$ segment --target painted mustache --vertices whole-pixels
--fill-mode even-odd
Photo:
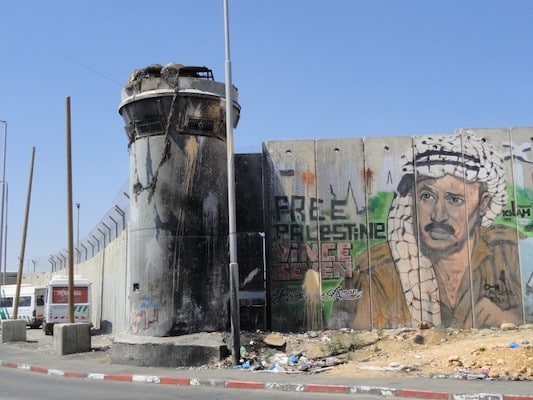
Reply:
[[[448,225],[444,223],[434,222],[432,222],[424,227],[425,232],[438,231],[442,231],[451,235],[455,234],[455,231],[453,227]]]

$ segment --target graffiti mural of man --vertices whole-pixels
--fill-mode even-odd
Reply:
[[[492,223],[501,212],[507,200],[504,165],[503,159],[483,140],[472,135],[463,134],[446,136],[416,138],[413,153],[405,157],[400,181],[388,215],[388,241],[372,247],[358,256],[353,277],[342,282],[341,290],[358,289],[368,300],[336,301],[333,305],[330,328],[350,327],[357,329],[368,329],[372,320],[372,327],[417,326],[423,323],[437,327],[458,327],[462,328],[499,326],[503,322],[519,323],[523,322],[521,287],[518,254],[518,232],[514,229]]]

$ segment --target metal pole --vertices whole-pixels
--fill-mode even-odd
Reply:
[[[59,253],[60,265],[60,269],[67,269],[67,265],[66,263],[67,259],[63,253],[61,253],[63,252]]]
[[[80,257],[79,240],[79,231],[80,213],[80,203],[76,203],[77,211],[77,234],[76,245],[77,263],[81,262],[80,261]]]
[[[123,231],[126,227],[125,211],[122,210],[119,206],[115,205],[114,207],[117,212],[122,218],[122,229]]]
[[[0,122],[4,124],[3,145],[3,156],[2,179],[2,187],[1,202],[0,209],[1,207],[0,216],[0,270],[2,270],[1,265],[3,262],[3,280],[2,284],[6,286],[6,264],[2,257],[2,254],[4,250],[4,219],[5,203],[6,199],[5,190],[6,158],[7,136],[7,121],[1,119]]]
[[[91,257],[94,257],[95,253],[94,245],[91,241],[90,239],[86,239],[87,241],[90,245],[92,250],[92,254]],[[93,237],[94,239],[94,234]]]
[[[105,249],[106,245],[106,233],[98,227],[97,230],[102,234],[103,238],[103,248],[101,249]],[[109,241],[108,242],[109,244]]]
[[[108,217],[115,225],[115,239],[118,238],[119,233],[118,228],[118,221],[116,221],[110,214]]]
[[[33,147],[32,150],[29,179],[27,194],[26,205],[22,237],[17,277],[16,296],[15,294],[13,313],[13,319],[18,319],[18,302],[20,295],[20,288],[22,280],[23,270],[23,265],[25,250],[27,231],[28,220],[30,205],[32,185],[34,163],[35,151],[35,147]]]
[[[239,361],[240,345],[240,326],[239,303],[239,271],[237,259],[236,227],[235,206],[235,184],[234,161],[233,122],[233,103],[230,54],[229,33],[229,9],[228,0],[224,0],[224,17],[225,39],[225,81],[226,103],[226,124],[227,158],[228,194],[229,238],[229,253],[230,259],[229,268],[230,290],[231,328],[233,340],[232,353],[232,361],[235,366]]]
[[[93,234],[91,236],[94,238],[98,245],[97,248],[97,252],[100,252],[101,248],[100,247],[100,242],[98,238]],[[95,255],[94,250],[94,246],[93,249],[93,256]]]
[[[85,251],[83,259],[85,262],[88,258],[88,248],[82,243],[80,243],[81,246]],[[81,258],[81,254],[80,252],[80,256]]]
[[[110,227],[104,222],[100,223],[106,228],[109,234],[108,244],[109,246],[109,244],[112,240],[112,232]]]
[[[5,283],[6,270],[7,262],[7,258],[8,238],[8,234],[7,236],[8,228],[8,209],[9,189],[7,181],[5,184],[6,191],[5,200],[5,216],[4,227],[5,225],[3,240],[4,243],[3,248],[3,253],[4,275],[4,285]]]
[[[262,248],[263,270],[263,287],[265,295],[265,301],[263,311],[263,329],[267,329],[267,302],[266,298],[267,294],[267,289],[266,285],[267,279],[266,271],[267,267],[266,262],[266,237],[265,232],[260,232],[258,233],[262,240]]]
[[[51,265],[51,272],[54,272],[55,270],[55,263],[54,256],[52,255],[49,256],[49,261]]]
[[[73,214],[72,193],[71,142],[71,124],[70,101],[70,97],[66,97],[66,131],[67,175],[67,226],[68,230],[67,241],[68,250],[67,252],[68,260],[67,264],[68,272],[68,323],[74,323],[74,279],[73,256],[73,230],[72,225]]]

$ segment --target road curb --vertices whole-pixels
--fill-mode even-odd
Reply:
[[[529,396],[496,394],[471,394],[451,393],[413,389],[401,389],[382,387],[323,384],[306,384],[250,381],[242,380],[204,379],[147,375],[95,373],[86,373],[71,371],[65,371],[37,366],[0,360],[0,366],[8,368],[19,369],[37,373],[69,378],[78,378],[90,380],[102,380],[156,384],[161,384],[183,386],[210,386],[223,387],[235,389],[272,390],[313,393],[350,394],[375,395],[386,397],[411,398],[434,400],[533,400],[533,395]]]

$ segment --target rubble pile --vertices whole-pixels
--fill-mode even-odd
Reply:
[[[434,329],[410,328],[356,332],[348,330],[325,331],[288,334],[255,332],[241,333],[240,363],[234,367],[229,358],[213,368],[237,368],[243,370],[292,374],[299,373],[317,373],[324,372],[329,375],[359,377],[381,377],[385,375],[420,376],[451,379],[516,380],[533,381],[533,346],[529,343],[533,333],[533,325],[510,327],[506,325],[499,328],[479,330],[473,329]]]
[[[244,344],[240,347],[240,363],[233,368],[255,371],[265,371],[277,373],[314,373],[326,371],[337,365],[343,364],[346,361],[333,356],[322,355],[323,351],[316,351],[311,354],[304,354],[301,349],[288,349],[287,344],[287,339],[280,334],[276,333],[272,333],[265,335],[257,333]],[[311,337],[314,333],[298,335],[303,342]]]

